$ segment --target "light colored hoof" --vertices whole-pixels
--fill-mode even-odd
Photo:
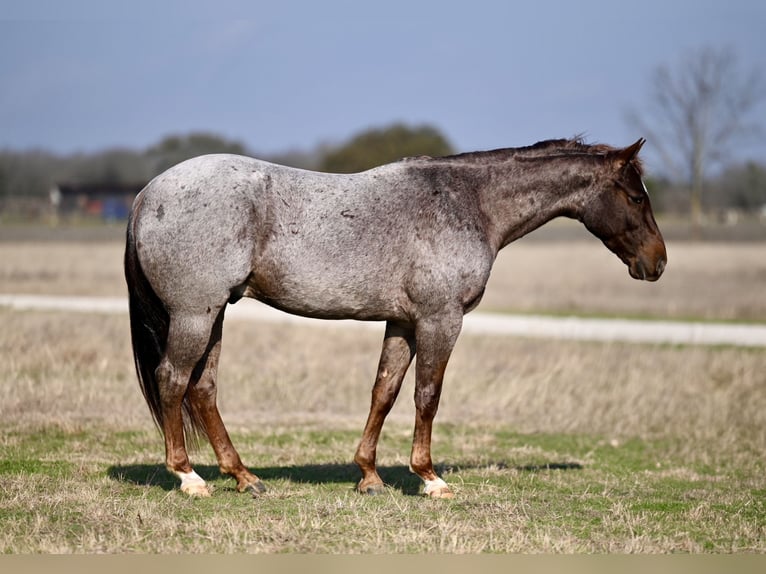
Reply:
[[[424,495],[433,498],[449,499],[454,498],[454,495],[446,483],[442,479],[438,478],[435,480],[429,481],[425,481]]]
[[[211,497],[211,492],[204,480],[196,474],[197,473],[193,471],[189,473],[176,472],[177,476],[181,479],[181,491],[192,497]]]
[[[451,499],[455,496],[453,492],[448,488],[440,488],[424,493],[430,498],[447,499]]]
[[[182,485],[181,490],[186,494],[192,497],[197,497],[202,498],[211,496],[211,493],[209,489],[206,484],[190,484],[188,485]]]

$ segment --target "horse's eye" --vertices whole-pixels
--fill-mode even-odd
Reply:
[[[643,203],[644,199],[644,197],[642,196],[629,196],[631,201],[635,204],[639,205]]]

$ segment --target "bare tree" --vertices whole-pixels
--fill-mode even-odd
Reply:
[[[662,65],[655,70],[651,79],[648,106],[644,114],[629,112],[629,121],[639,126],[661,156],[672,177],[686,183],[689,189],[690,212],[693,230],[699,230],[702,216],[702,191],[706,174],[714,165],[726,161],[731,146],[761,131],[757,120],[753,117],[765,95],[762,78],[756,70],[744,76],[739,69],[735,53],[730,49],[719,49],[705,47],[689,54],[674,67]]]

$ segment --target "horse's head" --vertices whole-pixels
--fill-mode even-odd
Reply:
[[[583,215],[583,224],[628,266],[632,278],[656,282],[664,271],[667,259],[665,244],[654,218],[648,194],[642,179],[641,166],[636,155],[646,140],[642,138],[627,148],[606,152],[606,171],[592,188],[595,193]]]

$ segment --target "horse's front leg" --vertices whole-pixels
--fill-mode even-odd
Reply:
[[[354,459],[362,472],[363,476],[357,487],[359,492],[365,494],[377,494],[383,492],[384,484],[376,470],[376,449],[383,424],[397,397],[406,372],[415,354],[415,343],[414,328],[388,323],[386,327],[385,336],[376,378],[372,393],[371,407],[362,438],[356,452]]]
[[[438,407],[443,379],[448,361],[462,325],[462,312],[419,321],[416,330],[417,349],[415,397],[416,416],[410,464],[410,469],[424,481],[424,494],[434,498],[452,498],[453,494],[447,485],[434,471],[431,455],[431,444],[432,426]]]

